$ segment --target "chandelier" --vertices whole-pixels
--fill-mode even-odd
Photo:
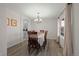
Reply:
[[[37,12],[37,18],[33,20],[35,21],[33,22],[38,22],[38,23],[42,22],[42,19],[41,19],[39,14],[41,13]]]

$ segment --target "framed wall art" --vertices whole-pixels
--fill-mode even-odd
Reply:
[[[12,18],[7,18],[7,25],[9,26],[13,26],[13,27],[17,26],[17,20]]]

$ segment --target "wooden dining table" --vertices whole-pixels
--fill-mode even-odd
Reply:
[[[42,46],[44,41],[44,37],[45,33],[43,32],[37,32],[37,36],[36,34],[31,34],[30,37],[33,38],[38,38],[38,42],[40,45],[41,46]]]

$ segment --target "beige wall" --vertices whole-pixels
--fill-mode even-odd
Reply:
[[[17,20],[17,26],[13,27],[11,26],[7,26],[7,40],[8,38],[7,43],[7,48],[19,43],[24,40],[23,37],[23,22],[27,21],[29,30],[30,28],[30,21],[28,21],[29,19],[27,17],[20,14],[16,12],[15,11],[8,8],[6,8],[6,17],[12,18]]]
[[[0,56],[5,55],[7,55],[7,45],[6,32],[6,22],[5,17],[6,13],[5,8],[1,3],[0,6]]]
[[[7,47],[10,47],[17,43],[18,43],[22,40],[21,37],[21,31],[22,33],[21,28],[21,24],[20,15],[13,11],[7,8],[6,11],[6,17],[13,19],[16,19],[17,21],[17,26],[13,27],[14,26],[8,26],[7,24],[7,38],[8,36],[7,40],[8,38],[7,43]]]
[[[75,4],[77,3],[73,4],[72,11],[72,26],[73,38],[72,36],[73,40],[73,46],[74,50],[72,51],[74,51],[74,55],[78,55],[79,57],[79,3],[77,4]]]

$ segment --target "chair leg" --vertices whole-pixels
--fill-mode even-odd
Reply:
[[[28,55],[30,55],[30,47],[28,45]]]

